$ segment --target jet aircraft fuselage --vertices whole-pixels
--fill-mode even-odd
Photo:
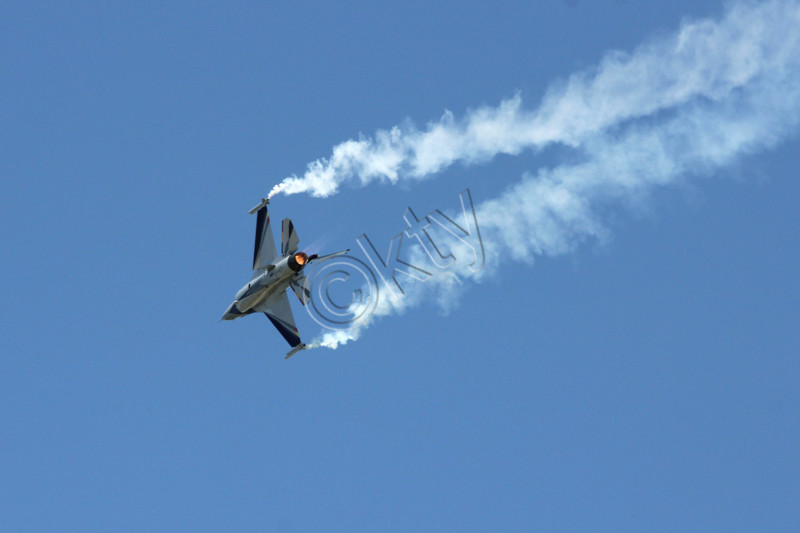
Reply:
[[[249,212],[257,214],[256,231],[251,281],[245,285],[236,293],[234,302],[228,307],[223,316],[222,320],[232,320],[256,312],[263,312],[292,348],[286,358],[307,347],[301,341],[287,296],[287,290],[291,287],[303,305],[307,303],[311,295],[305,284],[303,269],[313,261],[323,261],[345,254],[348,250],[320,257],[315,254],[310,256],[298,249],[299,238],[290,219],[284,219],[282,223],[281,242],[280,252],[276,247],[273,236],[267,206],[270,200],[264,199]]]
[[[277,300],[290,286],[292,281],[302,270],[307,263],[309,258],[304,252],[299,252],[281,259],[277,264],[267,266],[265,271],[246,284],[236,293],[234,302],[223,315],[223,320],[231,320],[245,315],[254,312],[256,307],[271,307]]]

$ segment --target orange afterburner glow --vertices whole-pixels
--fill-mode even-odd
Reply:
[[[294,258],[298,265],[302,266],[306,264],[308,260],[308,256],[303,252],[298,252],[300,253],[295,254]]]

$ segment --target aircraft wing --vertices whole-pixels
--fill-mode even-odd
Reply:
[[[267,205],[263,205],[258,209],[255,239],[253,263],[254,277],[258,272],[258,270],[274,263],[277,257],[277,251],[270,222]]]
[[[292,348],[301,344],[300,338],[291,309],[286,290],[275,300],[270,300],[270,306],[263,305],[257,306],[255,310],[264,313]]]

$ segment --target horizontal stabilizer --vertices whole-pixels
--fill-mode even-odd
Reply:
[[[350,248],[345,250],[334,253],[325,255],[324,256],[312,255],[309,258],[309,263],[314,262],[322,262],[336,257],[341,256],[349,252]]]
[[[305,276],[302,278],[293,280],[290,284],[296,295],[303,305],[307,304],[311,297],[311,294],[305,284],[306,280]]]

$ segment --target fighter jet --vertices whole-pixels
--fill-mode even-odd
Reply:
[[[250,210],[249,214],[257,213],[252,279],[236,293],[234,301],[224,313],[222,320],[231,320],[257,312],[263,312],[292,348],[285,356],[285,360],[307,347],[300,339],[286,291],[291,287],[304,306],[310,300],[310,294],[304,283],[306,279],[302,270],[312,262],[327,260],[347,253],[350,249],[324,256],[310,255],[298,250],[299,239],[290,218],[282,220],[281,248],[279,254],[274,241],[268,211],[269,200],[264,198],[259,204]]]

